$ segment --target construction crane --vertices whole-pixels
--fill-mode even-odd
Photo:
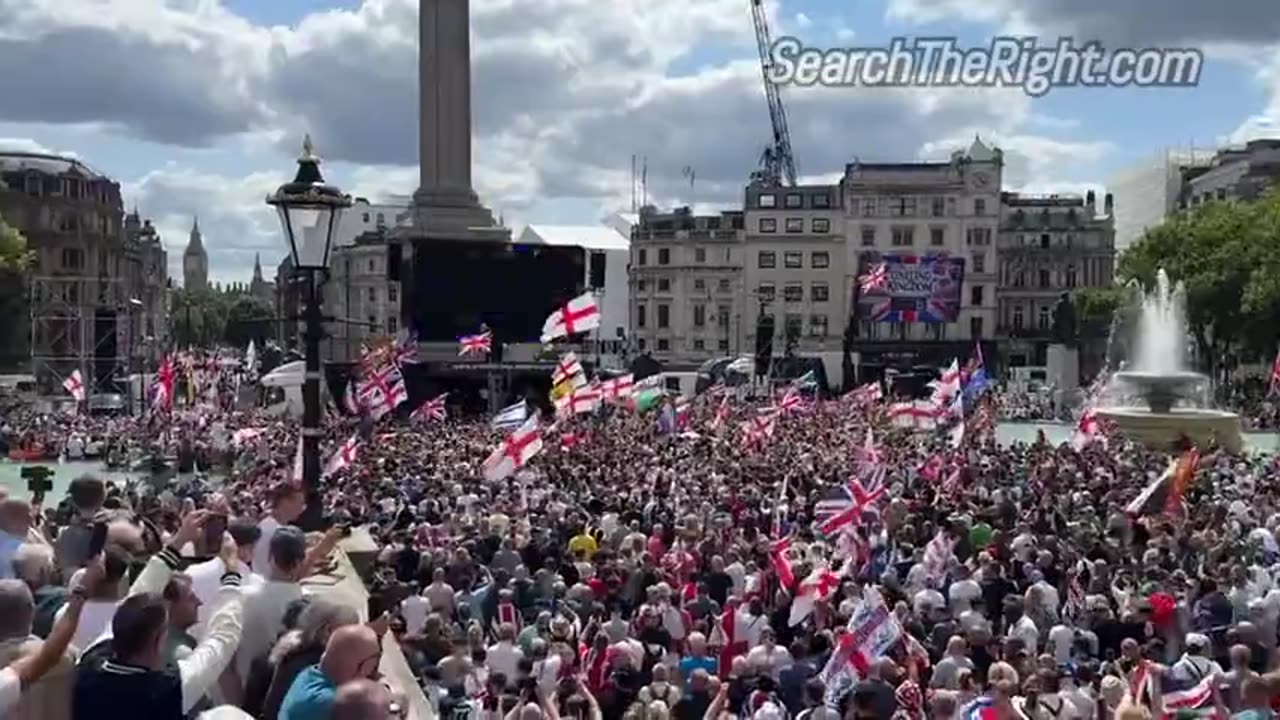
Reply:
[[[780,185],[784,179],[789,186],[795,186],[797,181],[795,162],[792,150],[785,108],[782,102],[778,85],[770,80],[772,64],[771,53],[772,41],[763,0],[750,0],[761,65],[774,142],[764,150],[760,160],[760,168],[752,174],[752,182],[770,185]]]

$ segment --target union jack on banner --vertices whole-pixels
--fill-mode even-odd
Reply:
[[[887,274],[891,273],[890,266],[897,268],[916,276],[926,272],[931,286],[924,292],[910,292],[894,295],[886,285],[872,290],[864,303],[859,303],[860,310],[869,322],[903,322],[943,323],[954,320],[958,310],[959,294],[959,275],[952,275],[961,271],[958,260],[936,255],[895,255],[884,258],[881,264]],[[869,294],[864,286],[863,295]]]
[[[393,350],[396,365],[411,364],[416,364],[418,361],[418,356],[419,344],[416,332],[408,331],[397,336]]]
[[[426,401],[411,413],[410,418],[416,420],[444,421],[447,417],[446,400],[448,393],[444,393],[436,397]]]
[[[459,339],[459,356],[486,355],[490,353],[492,349],[492,332],[485,331],[477,334],[464,336]]]
[[[874,266],[865,274],[859,278],[861,291],[865,293],[886,289],[888,278],[888,270],[887,263],[881,262]]]

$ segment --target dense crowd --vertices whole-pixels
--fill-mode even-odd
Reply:
[[[0,501],[0,642],[0,699],[10,717],[90,719],[120,717],[389,718],[404,710],[404,699],[377,676],[382,649],[398,643],[436,714],[452,717],[551,720],[558,718],[880,718],[884,719],[1156,717],[1191,712],[1268,719],[1280,694],[1280,590],[1272,571],[1280,560],[1280,474],[1272,457],[1233,457],[1205,447],[1194,470],[1171,490],[1170,456],[1111,437],[1077,449],[1043,443],[1002,447],[981,430],[961,437],[890,428],[880,402],[812,401],[778,419],[771,437],[744,448],[738,426],[761,416],[765,403],[699,396],[676,432],[622,405],[545,425],[542,453],[505,479],[484,480],[482,464],[505,436],[484,421],[327,420],[326,453],[353,435],[361,439],[356,460],[325,478],[325,514],[336,528],[309,536],[296,528],[305,500],[295,478],[296,424],[251,413],[178,409],[166,426],[10,414],[6,434],[39,433],[53,442],[68,434],[150,448],[214,473],[119,486],[89,476],[76,479],[58,508],[37,508],[15,495]],[[325,570],[331,551],[348,525],[365,525],[381,549],[372,580],[374,618],[303,590],[300,579]]]

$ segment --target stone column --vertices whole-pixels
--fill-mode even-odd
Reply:
[[[420,126],[420,186],[415,198],[420,205],[452,207],[470,207],[479,203],[471,183],[471,89],[469,31],[469,0],[419,0],[420,44],[419,58]]]

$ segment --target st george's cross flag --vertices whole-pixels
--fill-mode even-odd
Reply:
[[[323,476],[327,477],[354,463],[357,457],[360,441],[358,435],[353,435],[342,443],[328,461],[324,469]]]
[[[588,291],[570,301],[550,314],[544,323],[540,339],[544,345],[556,339],[576,335],[599,327],[601,319],[600,312],[593,292]]]
[[[72,371],[70,375],[64,379],[62,385],[73,398],[77,402],[84,401],[86,394],[82,375],[79,369]]]
[[[537,415],[530,417],[517,429],[505,438],[502,442],[485,461],[483,465],[483,474],[486,480],[493,482],[510,476],[523,467],[544,448]]]

